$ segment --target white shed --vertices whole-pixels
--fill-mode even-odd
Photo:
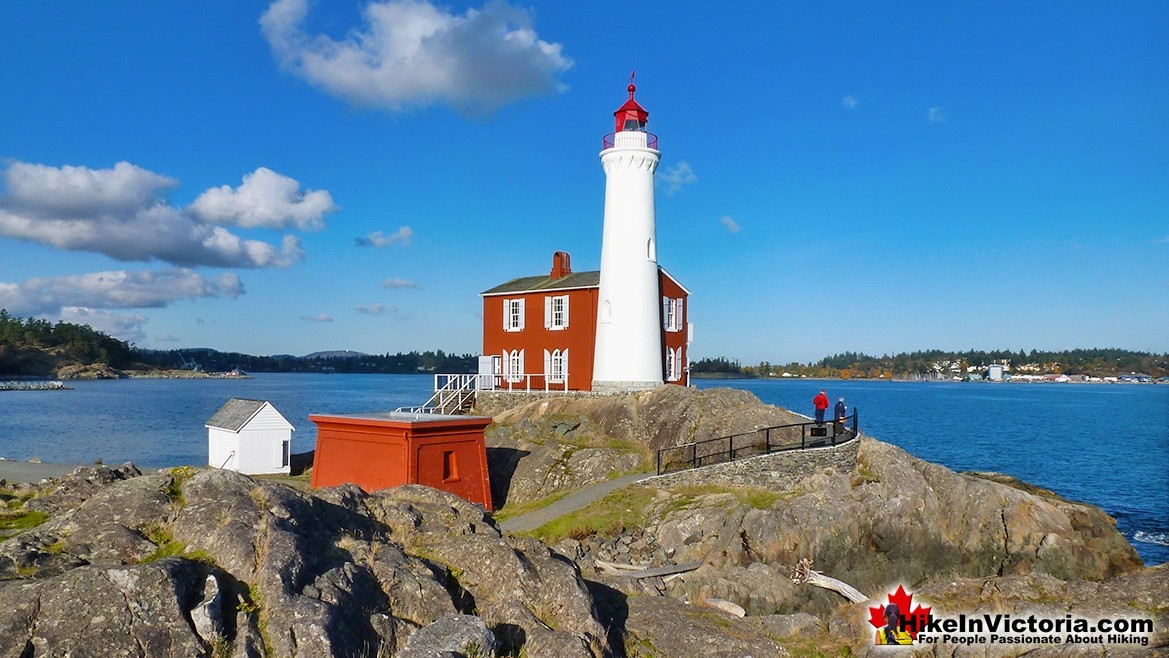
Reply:
[[[232,398],[217,411],[205,424],[208,430],[209,465],[248,474],[290,473],[290,449],[291,433],[295,429],[268,401],[237,398]]]

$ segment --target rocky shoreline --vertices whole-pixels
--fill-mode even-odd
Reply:
[[[790,455],[767,455],[730,466],[643,480],[528,534],[504,533],[491,515],[455,496],[410,485],[371,493],[349,486],[302,492],[278,482],[225,471],[179,468],[144,474],[133,467],[82,466],[64,478],[30,484],[0,484],[0,526],[27,524],[0,541],[0,657],[87,655],[247,657],[519,656],[543,658],[837,655],[877,655],[867,605],[850,603],[836,592],[791,581],[792,565],[811,558],[815,569],[853,585],[879,604],[892,584],[901,584],[941,612],[971,614],[1137,616],[1156,622],[1145,646],[1082,647],[1072,653],[1149,655],[1169,648],[1169,566],[1145,568],[1106,513],[998,475],[960,474],[915,458],[896,447],[865,437],[797,464]],[[509,504],[538,505],[542,496],[607,480],[619,466],[636,467],[650,447],[768,422],[785,413],[736,392],[667,390],[608,398],[531,400],[507,410],[499,400],[484,403],[498,419],[489,436],[492,478]],[[1066,655],[1069,648],[933,646],[915,646],[915,655],[964,656]],[[684,564],[685,572],[645,578],[606,571],[605,562],[650,568]]]

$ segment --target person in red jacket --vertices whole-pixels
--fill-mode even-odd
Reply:
[[[829,406],[829,401],[825,390],[821,390],[818,395],[814,396],[813,402],[815,409],[815,418],[816,422],[822,424],[824,421],[825,412]]]

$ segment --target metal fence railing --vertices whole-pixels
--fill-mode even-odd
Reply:
[[[660,449],[657,453],[657,475],[737,460],[762,454],[842,444],[858,436],[858,413],[855,409],[851,417],[820,423],[813,421],[774,426],[688,444]]]

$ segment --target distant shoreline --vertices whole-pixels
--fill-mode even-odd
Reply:
[[[886,382],[911,383],[915,382],[932,383],[1009,384],[1043,385],[1048,384],[1073,384],[1146,385],[1169,384],[1169,382],[1155,380],[1151,381],[1075,380],[1060,381],[1041,379],[1021,379],[1017,378],[998,380],[939,379],[873,378],[851,378],[796,376],[786,377],[762,377],[726,374],[713,376],[695,374],[690,375],[692,379],[699,379],[708,381],[729,380],[762,381],[821,381],[844,382]]]

